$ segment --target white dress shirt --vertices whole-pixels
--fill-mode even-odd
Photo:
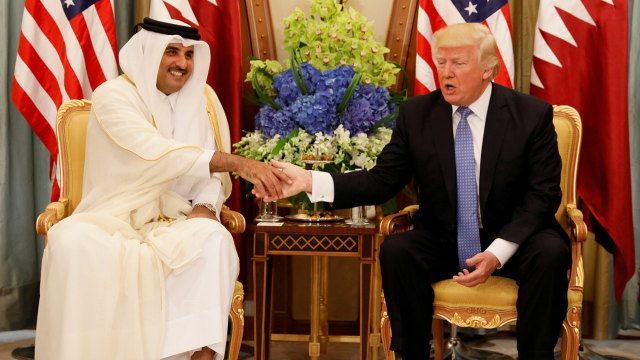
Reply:
[[[468,107],[473,111],[467,118],[471,129],[474,147],[474,156],[476,164],[475,171],[476,178],[477,194],[479,194],[479,180],[481,160],[481,154],[484,131],[490,98],[493,86],[489,85],[480,97]],[[327,202],[333,202],[335,196],[333,179],[329,173],[318,171],[312,171],[312,192],[307,194],[312,202],[322,201]],[[496,238],[486,250],[495,255],[498,259],[502,267],[513,255],[517,250],[520,245],[500,238]],[[458,106],[452,105],[452,130],[455,137],[457,126],[461,119],[461,115],[456,112]],[[478,209],[480,227],[482,227],[482,223],[480,211]]]

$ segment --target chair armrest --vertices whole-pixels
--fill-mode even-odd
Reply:
[[[64,198],[60,198],[58,202],[53,202],[47,205],[44,212],[39,215],[36,222],[36,229],[38,234],[42,235],[46,235],[51,227],[58,222],[63,219],[67,216],[67,211],[68,199]]]
[[[569,218],[571,231],[570,234],[571,242],[572,264],[569,276],[569,289],[582,292],[584,285],[584,274],[582,252],[582,244],[587,240],[587,226],[583,219],[583,214],[577,207],[575,204],[567,204],[566,209]]]
[[[232,234],[240,234],[244,232],[246,227],[245,217],[241,213],[231,210],[227,205],[223,205],[220,215],[222,225],[226,227],[228,231]]]
[[[410,229],[412,225],[412,220],[413,216],[418,209],[418,205],[411,205],[406,207],[401,211],[397,213],[386,216],[381,220],[379,232],[385,236],[396,233],[406,231]]]

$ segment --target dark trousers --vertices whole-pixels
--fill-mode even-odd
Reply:
[[[456,240],[444,240],[430,237],[429,233],[421,230],[411,231],[390,235],[382,244],[379,256],[384,290],[392,331],[391,349],[402,354],[403,360],[428,359],[430,348],[429,341],[432,321],[434,293],[430,283],[450,278],[459,271]],[[517,305],[517,347],[520,360],[533,359],[553,359],[553,350],[558,338],[567,307],[567,291],[568,287],[567,272],[571,263],[570,251],[566,235],[550,228],[539,232],[520,245],[517,251],[507,263],[493,274],[515,279],[519,287]],[[483,249],[491,242],[483,240]]]

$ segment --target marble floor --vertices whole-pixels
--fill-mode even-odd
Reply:
[[[606,357],[581,356],[581,359],[598,360],[608,359],[613,360],[640,360],[640,331],[637,337],[633,336],[634,339],[618,340],[603,340],[599,341],[587,339],[584,342],[590,350]],[[481,337],[476,336],[463,339],[466,344],[475,348],[489,350],[508,355],[515,359],[516,353],[515,340],[512,332],[498,332]],[[35,330],[21,330],[20,331],[0,332],[0,360],[12,360],[11,352],[18,347],[33,344]],[[303,342],[272,341],[271,350],[271,359],[278,360],[307,360],[308,345]],[[334,360],[358,360],[358,343],[329,343],[327,353],[322,355],[319,359]],[[241,360],[254,360],[253,354],[252,341],[247,341],[243,343],[240,356]],[[385,359],[381,351],[378,359]]]

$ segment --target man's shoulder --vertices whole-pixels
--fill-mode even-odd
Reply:
[[[552,105],[540,98],[527,94],[521,92],[514,89],[508,88],[504,86],[499,84],[493,83],[493,88],[492,90],[495,96],[504,98],[508,102],[519,108],[523,107],[528,108],[546,108]]]
[[[405,100],[401,105],[401,109],[406,113],[412,114],[417,116],[420,118],[424,118],[425,114],[437,107],[442,106],[450,106],[444,100],[440,88],[427,94],[414,96]]]
[[[122,75],[113,79],[106,81],[97,87],[93,92],[93,96],[94,100],[101,97],[106,96],[116,96],[114,97],[123,96],[129,98],[132,94],[138,95],[137,87],[132,83],[129,79]]]

